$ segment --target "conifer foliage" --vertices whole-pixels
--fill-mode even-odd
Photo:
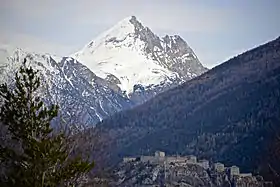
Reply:
[[[71,150],[68,141],[68,136],[63,132],[54,132],[50,122],[58,115],[59,106],[55,105],[47,107],[40,97],[36,93],[40,86],[40,80],[38,72],[24,64],[15,75],[15,88],[11,89],[7,84],[0,85],[0,123],[7,128],[7,132],[5,141],[13,142],[14,146],[7,146],[4,142],[0,144],[0,160],[1,166],[7,166],[4,176],[1,176],[0,186],[7,186],[11,187],[16,186],[36,187],[55,186],[66,186],[75,184],[78,178],[82,177],[92,169],[94,165],[93,163],[78,157],[71,156]]]

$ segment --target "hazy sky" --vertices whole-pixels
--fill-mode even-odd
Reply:
[[[78,50],[99,34],[112,26],[119,21],[128,16],[135,15],[144,25],[149,27],[156,33],[162,36],[166,34],[177,34],[183,37],[193,49],[203,64],[208,67],[212,67],[239,53],[280,36],[280,0],[165,0],[70,0],[0,0],[0,42],[1,46],[7,45],[16,46],[20,46],[29,50],[53,53],[60,55],[68,55]]]

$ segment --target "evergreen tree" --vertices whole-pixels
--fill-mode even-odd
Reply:
[[[75,184],[76,180],[90,171],[93,167],[93,162],[85,161],[80,157],[72,158],[68,141],[68,137],[62,132],[54,133],[50,123],[58,115],[58,106],[54,105],[46,107],[41,98],[36,95],[40,85],[40,79],[37,72],[30,67],[28,67],[24,64],[15,75],[15,87],[12,91],[7,84],[0,85],[0,105],[0,122],[6,126],[13,142],[16,142],[17,147],[16,149],[11,146],[5,146],[1,142],[0,149],[0,164],[4,164],[8,167],[4,177],[1,177],[0,186],[7,186],[11,187],[16,186],[34,187],[41,186],[66,186]]]

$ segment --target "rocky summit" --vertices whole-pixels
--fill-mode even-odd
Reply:
[[[130,97],[135,92],[134,85],[141,85],[144,90],[153,90],[158,92],[158,87],[168,87],[172,84],[185,81],[195,77],[205,72],[207,69],[203,67],[199,60],[187,43],[179,36],[166,36],[161,38],[152,32],[149,28],[144,26],[133,16],[124,19],[92,41],[81,50],[74,54],[72,56],[88,67],[99,76],[105,79],[111,76],[116,78],[115,83]]]

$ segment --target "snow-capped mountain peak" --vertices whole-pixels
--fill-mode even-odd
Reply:
[[[119,83],[119,87],[128,94],[133,92],[134,85],[139,84],[145,86],[156,85],[162,82],[164,82],[170,79],[176,79],[177,77],[176,73],[169,70],[159,65],[145,54],[145,49],[146,43],[141,39],[136,31],[142,30],[144,27],[137,21],[135,17],[126,18],[101,35],[96,38],[96,40],[92,41],[80,51],[73,56],[83,63],[99,76],[106,79],[113,75]]]
[[[72,56],[77,59],[99,76],[105,79],[108,79],[113,76],[115,81],[121,89],[128,94],[134,93],[134,85],[141,85],[145,88],[164,84],[166,83],[175,82],[179,80],[183,81],[194,77],[200,74],[206,70],[200,63],[194,53],[184,41],[183,39],[178,36],[160,38],[151,31],[148,27],[144,27],[137,19],[135,16],[131,16],[122,20],[110,29],[101,34],[94,40],[88,43],[84,48],[73,55]],[[198,70],[192,71],[191,68],[192,64],[199,67]],[[184,52],[188,52],[187,56]]]
[[[134,25],[130,22],[131,18],[132,17],[128,17],[119,22],[114,26],[100,35],[95,39],[85,46],[83,50],[88,50],[92,49],[102,42],[106,43],[114,40],[119,41],[125,39],[129,34],[134,33]]]

